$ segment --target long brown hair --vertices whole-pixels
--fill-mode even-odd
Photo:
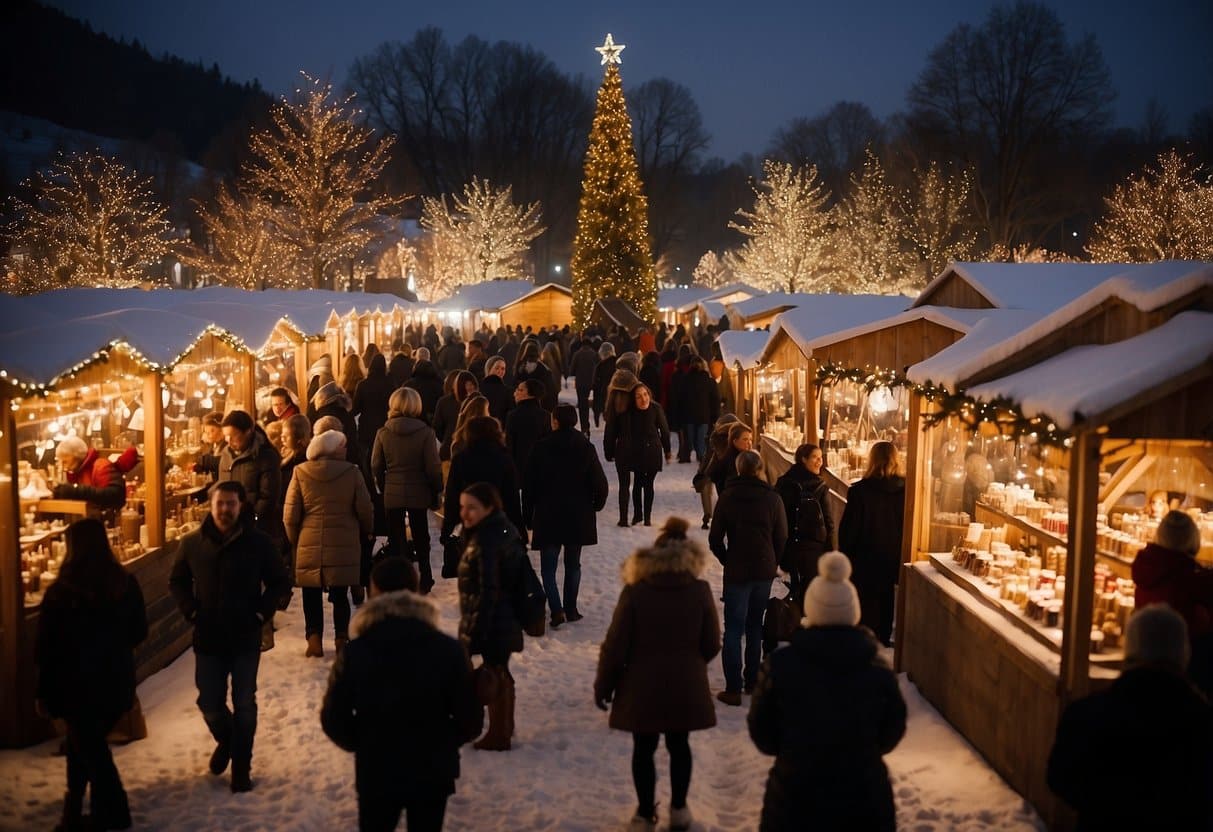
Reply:
[[[868,467],[864,478],[871,478],[875,477],[882,478],[900,475],[900,467],[897,452],[894,445],[887,441],[880,441],[873,444],[870,452]]]
[[[465,370],[458,371],[453,383],[452,393],[456,401],[460,403],[464,402],[469,396],[466,390],[467,383],[471,382],[474,388],[472,396],[479,390],[479,384],[474,374]]]
[[[452,438],[451,449],[452,455],[467,445],[468,438],[468,425],[473,419],[489,417],[489,401],[482,395],[477,393],[468,397],[462,404]]]
[[[357,354],[351,353],[345,357],[343,364],[340,386],[348,395],[353,396],[355,392],[357,385],[365,376],[362,369],[361,360]]]
[[[65,534],[67,554],[60,570],[58,583],[74,597],[82,599],[90,603],[100,601],[118,601],[126,591],[127,573],[114,555],[104,525],[98,519],[86,518],[70,524]]]

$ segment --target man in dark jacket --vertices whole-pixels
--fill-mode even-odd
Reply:
[[[690,447],[695,453],[697,462],[702,461],[706,455],[707,434],[710,426],[714,424],[720,413],[720,398],[718,386],[708,373],[706,363],[700,356],[691,359],[689,372],[682,384],[680,406],[681,418]]]
[[[371,575],[371,599],[352,623],[351,639],[334,663],[321,712],[322,729],[339,747],[354,753],[360,830],[395,830],[403,810],[409,829],[441,829],[446,805],[460,773],[459,746],[479,736],[484,717],[473,686],[470,663],[458,641],[440,632],[438,606],[419,595],[416,572],[403,558],[391,557],[377,565]]]
[[[763,467],[761,457],[753,451],[745,451],[736,458],[737,477],[726,485],[713,514],[709,538],[711,551],[724,566],[724,637],[722,659],[727,688],[716,696],[722,703],[740,706],[743,688],[747,693],[752,690],[760,665],[763,616],[777,570],[777,555],[783,551],[787,537],[787,525],[782,502],[771,486],[760,478]],[[745,664],[742,668],[742,635],[745,639]]]
[[[522,508],[527,524],[533,531],[531,548],[540,552],[542,580],[549,605],[552,627],[583,618],[577,607],[580,578],[580,562],[582,546],[597,544],[596,513],[604,508],[609,492],[608,483],[594,446],[574,430],[577,423],[577,412],[571,405],[558,405],[553,417],[558,429],[535,442],[523,475]],[[556,570],[562,545],[564,549],[564,593],[563,602],[556,581]]]
[[[432,425],[434,413],[437,402],[443,394],[443,380],[434,366],[429,360],[418,360],[414,367],[412,376],[404,386],[416,389],[421,396],[423,409],[422,414],[423,420]]]
[[[485,364],[485,373],[479,392],[489,401],[489,414],[498,420],[504,427],[508,414],[513,407],[513,391],[508,388],[504,381],[507,367],[504,357],[497,355],[488,359]]]
[[[593,389],[593,410],[596,427],[600,425],[608,393],[610,381],[616,370],[617,358],[614,345],[609,342],[604,342],[599,348],[598,352],[599,360],[595,368],[592,385]]]
[[[685,415],[687,400],[687,382],[690,372],[691,357],[689,348],[684,348],[676,363],[676,370],[670,380],[667,397],[668,403],[666,410],[671,429],[679,437],[678,460],[681,464],[690,462],[691,448]]]
[[[1047,770],[1048,786],[1078,813],[1078,830],[1128,829],[1213,830],[1213,715],[1208,702],[1182,674],[1188,663],[1188,634],[1183,618],[1167,605],[1151,605],[1138,610],[1127,623],[1124,672],[1111,686],[1069,705],[1062,714]]]
[[[468,341],[467,368],[476,378],[478,382],[483,381],[485,374],[485,367],[488,357],[484,350],[484,341],[478,338]]]
[[[257,428],[249,414],[243,411],[235,410],[228,414],[221,424],[226,445],[220,455],[217,482],[235,481],[240,483],[258,528],[277,542],[285,538],[280,507],[282,494],[281,471],[281,457],[263,432]]]
[[[543,383],[537,379],[527,379],[517,385],[514,395],[515,407],[508,417],[506,424],[506,441],[517,470],[521,472],[526,470],[526,466],[533,447],[536,442],[551,431],[551,414],[540,405],[540,399],[544,391]]]
[[[438,370],[444,374],[451,371],[465,369],[466,363],[465,347],[453,334],[446,338],[444,346],[439,350],[435,360]]]
[[[583,433],[588,436],[590,429],[589,413],[591,397],[594,387],[595,371],[599,363],[598,353],[588,338],[581,342],[579,349],[575,352],[570,362],[569,372],[574,378],[580,426]]]
[[[194,625],[195,679],[199,692],[198,705],[217,744],[208,767],[218,776],[232,763],[231,791],[251,791],[251,760],[257,719],[256,680],[259,665],[262,623],[270,619],[290,585],[277,545],[255,527],[247,510],[246,492],[240,482],[220,481],[211,492],[211,511],[199,529],[183,537],[170,577],[170,590],[184,617]],[[233,710],[227,708],[228,676],[231,680]]]

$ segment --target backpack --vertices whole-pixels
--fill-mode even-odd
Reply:
[[[828,534],[824,514],[824,508],[811,486],[800,486],[800,494],[797,502],[794,529],[794,533],[796,541],[823,543],[827,542]]]
[[[540,637],[544,635],[546,627],[546,611],[547,599],[540,579],[536,573],[524,546],[520,544],[513,548],[511,557],[514,561],[518,576],[512,598],[515,615],[524,632],[533,637]]]

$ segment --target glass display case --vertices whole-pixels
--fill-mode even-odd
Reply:
[[[879,441],[891,441],[897,448],[904,471],[909,418],[909,394],[906,387],[900,385],[869,387],[865,384],[847,379],[841,379],[819,387],[818,406],[823,450],[826,457],[826,467],[845,483],[853,483],[864,476],[872,443]]]
[[[759,433],[773,439],[785,449],[792,452],[805,441],[804,420],[805,407],[806,371],[802,368],[780,370],[767,368],[756,372],[756,379],[758,400],[757,427]]]

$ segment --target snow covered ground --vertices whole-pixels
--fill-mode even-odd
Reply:
[[[658,477],[654,528],[615,526],[615,493],[599,519],[600,545],[584,551],[580,608],[586,619],[527,642],[525,652],[510,662],[518,684],[515,749],[505,754],[464,749],[461,777],[447,811],[447,830],[610,830],[624,827],[636,805],[630,778],[630,736],[607,729],[607,718],[592,703],[592,684],[598,649],[619,591],[619,564],[635,547],[649,542],[665,516],[677,513],[690,519],[698,537],[699,502],[689,484],[694,466],[674,464]],[[149,738],[114,750],[127,789],[137,830],[341,830],[357,828],[352,756],[331,745],[320,729],[318,713],[332,656],[330,623],[324,660],[305,659],[301,605],[297,593],[290,609],[280,617],[276,649],[263,655],[259,680],[259,723],[253,767],[254,792],[232,796],[226,780],[205,773],[213,743],[196,708],[191,651],[141,685],[138,691],[149,727]],[[902,677],[902,688],[911,712],[907,736],[889,757],[900,828],[910,830],[1019,830],[1044,829],[1034,812]],[[718,727],[691,735],[695,765],[689,801],[699,831],[756,829],[769,759],[756,752],[745,730],[745,709],[718,705]],[[64,764],[53,741],[25,750],[0,752],[0,830],[49,829],[58,817],[64,785]],[[434,592],[443,609],[442,628],[455,633],[457,597],[454,581],[440,581]],[[667,757],[658,751],[659,793],[663,820],[669,800]],[[718,592],[722,571],[711,558],[707,578]],[[709,669],[714,690],[724,687],[719,659]]]

